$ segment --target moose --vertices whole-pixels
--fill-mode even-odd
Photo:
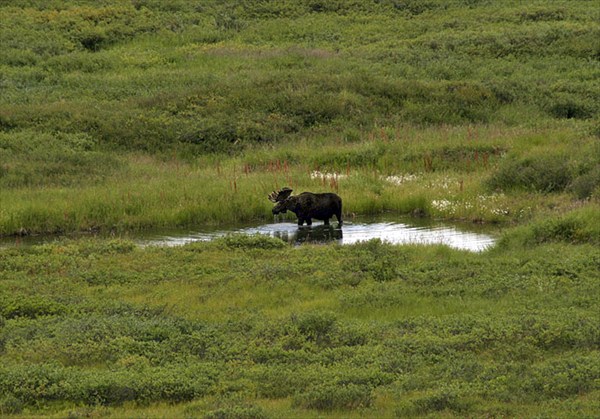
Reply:
[[[304,192],[298,195],[290,196],[293,190],[287,186],[278,191],[274,191],[268,195],[268,199],[276,204],[272,210],[272,214],[286,213],[288,210],[296,214],[298,218],[298,225],[302,226],[305,221],[308,226],[312,225],[312,219],[323,220],[325,225],[329,225],[329,219],[335,215],[340,226],[342,225],[342,200],[336,193],[318,193]]]

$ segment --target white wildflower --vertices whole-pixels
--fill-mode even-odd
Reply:
[[[323,172],[317,171],[313,171],[310,175],[311,179],[331,180],[334,179],[339,180],[347,177],[347,175],[336,173]]]
[[[443,211],[450,209],[452,206],[452,202],[451,202],[447,200],[433,200],[432,203],[432,207],[433,207],[438,210]]]
[[[400,185],[406,182],[417,180],[417,176],[413,174],[402,174],[398,175],[392,175],[385,177],[382,176],[382,179],[388,182],[399,186]]]

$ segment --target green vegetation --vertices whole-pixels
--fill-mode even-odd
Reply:
[[[244,1],[232,2],[165,2],[144,1],[65,2],[18,1],[0,7],[2,26],[0,121],[0,234],[133,229],[242,221],[269,216],[265,194],[284,185],[313,190],[337,189],[345,197],[347,213],[401,212],[480,221],[520,221],[538,213],[543,206],[569,208],[571,200],[598,196],[600,153],[597,142],[600,95],[598,88],[598,11],[588,1],[546,2],[409,1]],[[346,175],[334,184],[309,174],[315,170]]]
[[[599,296],[600,226],[600,11],[591,1],[383,0],[88,1],[20,0],[0,4],[0,236],[96,231],[116,233],[154,228],[228,224],[271,218],[268,192],[286,185],[298,190],[336,191],[343,197],[345,215],[389,212],[441,219],[496,223],[507,228],[495,249],[477,255],[438,247],[392,246],[376,241],[347,246],[289,246],[274,238],[235,236],[173,249],[141,248],[123,239],[78,238],[39,246],[0,248],[0,415],[197,417],[218,418],[322,417],[511,416],[592,417],[600,408]]]
[[[376,416],[381,417],[433,415],[458,416],[528,416],[541,413],[555,417],[593,416],[598,407],[600,364],[599,248],[596,224],[580,213],[578,227],[580,244],[574,246],[570,233],[561,233],[553,226],[573,224],[571,217],[506,234],[499,249],[476,255],[440,247],[394,246],[375,241],[349,246],[314,246],[291,247],[275,238],[236,236],[174,248],[141,248],[122,240],[77,240],[24,248],[3,249],[0,253],[0,349],[0,412],[119,416],[133,413],[153,416],[257,417]]]

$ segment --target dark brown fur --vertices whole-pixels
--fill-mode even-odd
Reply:
[[[284,188],[279,194],[271,195],[271,200],[277,203],[272,210],[273,214],[285,213],[287,210],[294,212],[298,218],[298,225],[302,225],[306,222],[307,226],[312,224],[312,219],[323,220],[325,225],[329,225],[329,219],[335,215],[338,221],[339,225],[342,225],[342,200],[337,194],[331,193],[318,193],[304,192],[298,195],[290,196],[291,192],[290,188]]]

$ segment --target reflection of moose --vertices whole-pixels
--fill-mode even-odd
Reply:
[[[295,244],[310,243],[321,243],[336,242],[341,243],[343,239],[343,233],[341,228],[335,228],[329,225],[322,225],[314,227],[307,227],[299,228],[294,231],[290,231],[286,230],[282,231],[275,231],[274,236],[286,242]]]
[[[298,195],[291,196],[292,189],[285,187],[278,192],[274,191],[268,197],[272,202],[276,203],[272,210],[273,214],[285,213],[288,209],[293,212],[298,216],[298,225],[303,225],[305,221],[308,225],[312,225],[312,219],[323,220],[325,225],[329,225],[329,219],[335,215],[338,221],[339,225],[342,225],[342,200],[337,194],[331,193],[321,193],[317,194],[308,192],[304,192]]]

